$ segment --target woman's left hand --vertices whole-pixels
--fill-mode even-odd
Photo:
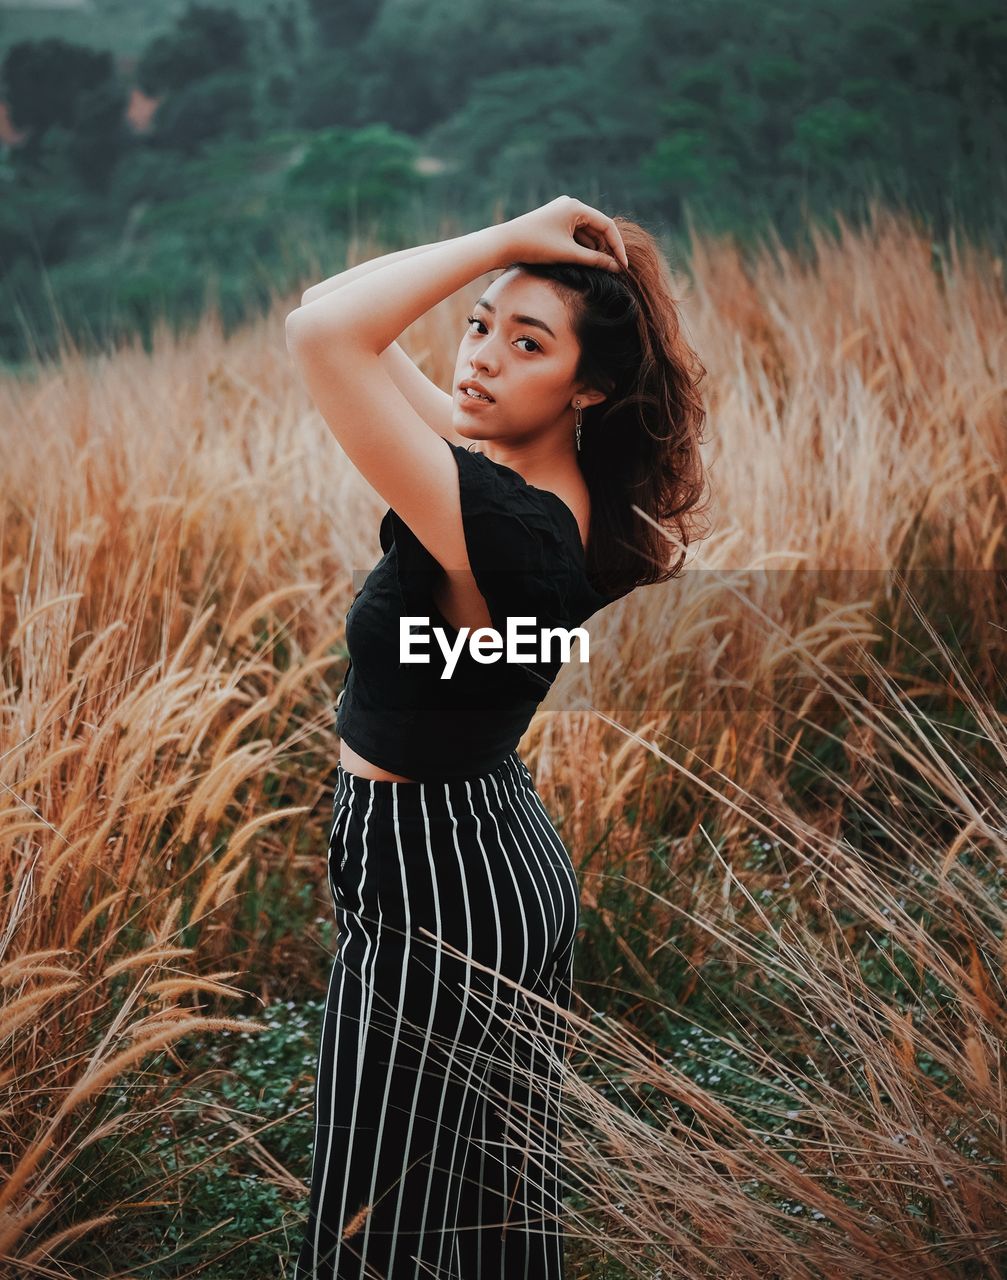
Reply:
[[[499,225],[493,229],[500,234],[509,260],[532,262],[570,262],[617,271],[628,265],[626,250],[620,233],[614,220],[596,209],[568,195],[562,195],[547,204]]]

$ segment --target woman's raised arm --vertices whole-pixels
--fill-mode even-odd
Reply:
[[[420,416],[437,434],[454,443],[466,443],[451,427],[452,409],[452,396],[437,385],[417,364],[401,344],[396,339],[381,354],[381,363],[395,384]],[[301,305],[304,306],[361,277],[389,264],[439,247],[448,241],[441,241],[394,251],[381,255],[346,269],[306,289],[302,294]]]
[[[427,251],[447,242],[441,241],[389,252],[346,269],[310,287],[303,292],[301,302],[302,306],[358,278],[393,262]]]

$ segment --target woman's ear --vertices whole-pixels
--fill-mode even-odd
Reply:
[[[597,388],[590,387],[579,391],[575,394],[571,403],[572,408],[575,401],[579,400],[582,408],[601,402],[607,399],[607,394],[603,391]]]

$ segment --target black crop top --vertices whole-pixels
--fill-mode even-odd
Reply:
[[[459,633],[437,609],[431,585],[444,570],[391,507],[380,521],[381,557],[354,598],[346,617],[346,641],[350,662],[337,704],[336,730],[349,747],[380,768],[419,781],[475,777],[494,769],[517,745],[563,664],[555,641],[548,662],[507,663],[502,652],[495,662],[479,663],[464,644],[451,676],[441,679],[445,661],[432,629],[442,627],[447,643],[453,646]],[[471,570],[495,628],[505,642],[508,616],[533,616],[523,648],[537,650],[539,627],[573,628],[619,597],[600,594],[588,580],[585,555],[575,514],[555,493],[529,485],[517,471],[445,439],[458,465],[462,520]],[[413,652],[430,654],[429,664],[399,661],[399,620],[402,615],[428,616],[430,629],[415,627]],[[580,650],[575,637],[571,651],[575,661]]]

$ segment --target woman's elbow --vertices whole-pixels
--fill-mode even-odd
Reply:
[[[346,345],[352,338],[352,326],[348,316],[345,323],[341,317],[328,314],[324,318],[312,313],[312,307],[299,307],[286,314],[285,331],[287,350],[292,355],[299,349],[316,349],[320,345],[331,350],[336,339],[341,347]]]

